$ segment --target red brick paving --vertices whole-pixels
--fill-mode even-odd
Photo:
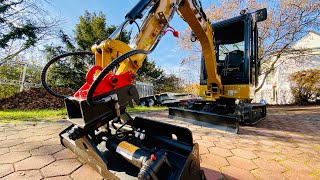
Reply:
[[[234,155],[227,149],[226,149],[219,147],[212,147],[208,148],[210,152],[211,153],[224,157],[228,157]]]
[[[43,177],[40,172],[39,170],[30,170],[28,171],[17,171],[2,178],[4,180],[29,180],[42,179]]]
[[[190,123],[175,120],[167,119],[167,112],[157,112],[141,113],[139,115],[162,121],[164,121],[190,128],[193,133],[193,137],[195,142],[199,143],[201,158],[201,166],[208,180],[215,179],[275,179],[309,179],[320,180],[320,107],[279,107],[277,108],[269,108],[267,118],[254,127],[244,126],[240,126],[240,134],[232,134],[223,132],[207,127],[204,125],[200,126]],[[67,123],[46,123],[17,125],[7,124],[0,124],[0,178],[9,179],[100,179],[103,178],[87,165],[83,165],[80,159],[69,150],[60,145],[60,141],[58,134],[61,130],[67,127]]]
[[[222,169],[222,173],[229,179],[240,179],[253,180],[257,179],[248,171],[237,167],[230,165],[232,166],[227,166],[220,169]]]
[[[258,166],[250,160],[243,158],[235,156],[231,157],[228,157],[227,160],[230,164],[230,165],[234,165],[233,166],[247,170],[250,170],[248,171],[258,168]]]
[[[26,170],[39,169],[55,161],[55,160],[52,156],[46,155],[48,156],[33,156],[23,160],[14,164],[16,170]]]
[[[242,157],[248,159],[253,159],[258,158],[258,156],[252,152],[247,150],[241,149],[234,149],[230,151],[236,156]]]
[[[92,170],[90,166],[88,165],[84,165],[82,166],[73,173],[72,173],[71,177],[74,179],[91,180],[97,180],[101,179],[101,177],[97,172],[93,171]]]
[[[0,178],[13,172],[14,172],[14,168],[12,164],[1,164],[0,167]]]
[[[81,164],[78,160],[74,159],[70,159],[68,160],[60,160],[56,161],[49,165],[41,169],[41,171],[45,178],[46,177],[52,177],[57,176],[68,175],[72,173],[74,171],[81,166]]]
[[[252,174],[260,180],[286,180],[286,179],[282,174],[282,173],[271,171],[263,169],[258,169],[251,171]]]
[[[289,172],[282,174],[287,178],[293,180],[311,180],[313,179],[311,175],[310,177],[310,175],[298,172]]]
[[[254,159],[253,162],[260,168],[266,170],[274,171],[275,172],[279,172],[281,173],[285,171],[286,169],[285,167],[276,161],[274,160],[268,160],[261,158],[257,158],[259,159]]]

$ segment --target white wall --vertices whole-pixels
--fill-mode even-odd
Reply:
[[[271,83],[265,82],[262,89],[257,93],[255,97],[254,102],[258,102],[262,99],[266,100],[268,104],[289,104],[293,102],[293,97],[291,93],[291,88],[289,80],[290,75],[293,73],[304,70],[316,69],[320,69],[320,34],[314,32],[310,32],[295,44],[292,48],[295,49],[303,49],[307,48],[312,50],[298,57],[291,54],[286,55],[282,57],[278,61],[275,67],[276,67],[275,71],[271,76]],[[259,77],[261,83],[263,76]]]

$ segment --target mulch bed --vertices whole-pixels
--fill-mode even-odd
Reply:
[[[14,109],[19,110],[24,110],[45,109],[60,109],[65,107],[63,99],[60,99],[55,97],[50,94],[43,88],[34,88],[27,91],[24,91],[16,94],[8,98],[2,99],[0,99],[0,110]],[[67,88],[56,88],[58,89],[53,89],[60,94],[68,95],[72,95],[75,91],[71,89]]]

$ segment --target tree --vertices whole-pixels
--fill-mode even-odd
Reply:
[[[137,72],[137,79],[138,81],[149,82],[155,83],[156,81],[164,78],[165,74],[164,70],[159,67],[156,66],[155,61],[151,60],[151,61],[147,58],[146,58],[143,63],[143,64],[139,69]]]
[[[47,3],[47,0],[0,0],[0,51],[1,55],[0,56],[1,60],[0,65],[7,61],[11,59],[30,48],[35,46],[38,42],[47,38],[55,32],[54,28],[58,26],[60,21],[59,19],[51,18],[48,12],[42,8],[43,3]]]
[[[146,58],[143,63],[143,64],[137,72],[137,80],[139,81],[148,82],[152,82],[154,86],[154,92],[156,93],[169,92],[181,92],[183,89],[181,81],[182,80],[175,75],[173,74],[166,75],[165,71],[160,67],[156,67],[155,61],[150,60]]]
[[[263,22],[259,22],[259,35],[260,51],[259,58],[261,61],[263,69],[261,74],[263,75],[262,81],[256,89],[256,92],[261,89],[267,77],[276,67],[277,63],[283,55],[289,52],[299,54],[309,50],[295,49],[290,48],[296,41],[305,35],[310,29],[319,30],[320,20],[320,2],[317,0],[279,0],[270,2],[270,1],[261,0],[249,1],[229,0],[225,0],[217,5],[210,5],[206,10],[208,17],[214,22],[239,15],[240,10],[247,8],[250,12],[265,7],[268,9],[268,19]],[[200,59],[201,50],[198,44],[191,44],[190,40],[190,29],[187,29],[182,35],[179,43],[182,49],[190,51],[191,55],[181,61],[192,61]]]
[[[309,70],[301,71],[294,73],[290,76],[291,86],[291,90],[296,104],[305,104],[312,100],[316,97],[319,92],[320,86],[320,72],[319,68],[314,70]]]
[[[114,25],[108,26],[106,24],[106,20],[105,15],[101,12],[99,12],[99,14],[94,13],[90,13],[87,11],[85,11],[84,15],[79,17],[79,22],[76,26],[75,35],[75,41],[78,46],[79,49],[84,50],[90,50],[91,46],[99,40],[103,40],[113,33],[113,32],[118,27]],[[125,43],[129,43],[130,39],[131,32],[125,31],[124,31],[120,34],[119,39]]]
[[[117,27],[113,25],[111,26],[107,26],[105,16],[102,12],[98,14],[85,11],[84,15],[79,17],[79,23],[76,25],[73,37],[69,36],[62,31],[60,31],[59,35],[61,42],[61,46],[54,45],[46,46],[45,52],[48,60],[55,56],[68,52],[81,51],[90,51],[92,45],[96,43],[99,40],[103,40],[107,38]],[[85,82],[86,74],[90,66],[94,65],[94,60],[93,56],[74,56],[58,62],[54,64],[49,73],[49,84],[57,86],[66,86],[75,90],[79,89]],[[120,39],[126,43],[128,43],[130,39],[130,32],[124,30],[120,35]]]
[[[21,73],[22,72],[21,69],[18,69],[13,66],[15,65],[9,64],[5,64],[1,66],[0,67],[0,79],[3,81],[8,81],[14,79],[14,80],[18,80]],[[13,95],[19,91],[19,87],[15,85],[7,84],[0,84],[0,99],[12,96]]]

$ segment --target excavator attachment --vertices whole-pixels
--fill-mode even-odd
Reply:
[[[199,103],[192,103],[196,104],[196,108],[192,107],[185,108],[169,107],[169,118],[174,119],[186,121],[197,124],[199,124],[199,122],[210,123],[209,127],[210,126],[219,130],[234,133],[239,133],[239,124],[246,125],[254,125],[262,120],[266,117],[266,105],[258,103],[245,103],[238,105],[229,106],[225,105],[220,106],[216,105],[211,105],[217,103],[203,101]],[[210,104],[210,108],[208,108],[208,104]]]
[[[125,111],[125,107],[133,101],[139,102],[139,95],[134,85],[129,85],[124,87],[111,91],[95,97],[95,99],[104,99],[105,103],[93,106],[88,105],[86,100],[81,98],[69,97],[64,100],[67,108],[69,118],[70,126],[60,133],[61,143],[66,147],[72,151],[99,173],[106,179],[144,179],[149,180],[164,179],[206,179],[200,168],[199,151],[199,147],[197,143],[193,143],[192,133],[189,129],[144,118],[140,117],[131,118]],[[119,97],[113,99],[111,97]]]
[[[195,110],[186,109],[173,107],[169,107],[169,118],[174,119],[181,120],[197,124],[199,124],[197,121],[203,122],[212,124],[210,126],[217,129],[228,132],[234,133],[238,133],[239,129],[239,119],[238,117],[219,114]]]

